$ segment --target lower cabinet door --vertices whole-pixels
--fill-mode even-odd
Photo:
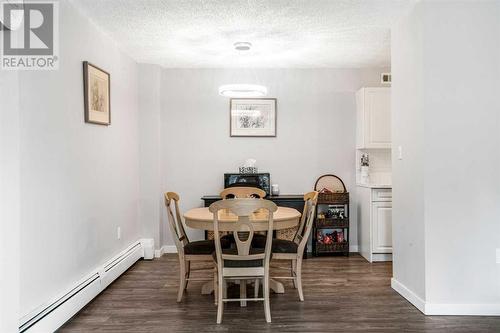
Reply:
[[[372,202],[372,232],[373,242],[372,241],[373,250],[372,248],[373,253],[392,253],[392,202]]]

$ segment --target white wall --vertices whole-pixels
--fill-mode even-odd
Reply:
[[[272,183],[279,183],[281,194],[298,194],[312,190],[317,177],[326,173],[335,173],[343,179],[352,195],[353,207],[355,198],[355,91],[363,86],[379,86],[380,74],[384,69],[365,70],[347,69],[264,69],[260,70],[188,69],[163,69],[161,83],[161,169],[163,190],[177,191],[181,196],[181,208],[185,210],[202,205],[201,196],[208,194],[217,194],[223,187],[223,172],[237,172],[237,168],[248,158],[256,158],[260,172],[271,172]],[[241,83],[246,81],[264,84],[269,88],[268,97],[277,97],[277,138],[229,138],[229,99],[218,95],[218,85],[229,83]],[[162,214],[163,244],[173,244],[166,226],[166,216]],[[352,222],[351,241],[353,245],[357,244],[356,224]],[[198,237],[202,237],[202,232],[191,232]],[[351,209],[352,215],[355,221],[355,210]]]
[[[161,195],[158,194],[162,192],[161,184],[160,169],[160,114],[161,110],[160,103],[161,99],[160,94],[160,90],[161,68],[157,65],[139,64],[138,91],[140,109],[139,126],[139,166],[141,171],[140,184],[140,211],[139,220],[141,227],[142,233],[145,237],[154,239],[156,249],[160,247],[160,225],[163,199]]]
[[[420,22],[421,8],[417,7],[392,30],[391,39],[391,61],[392,83],[391,89],[392,141],[393,152],[392,157],[393,210],[392,214],[393,240],[393,278],[411,290],[421,299],[425,301],[425,286],[424,199],[424,158],[423,154],[424,136],[424,118],[422,106],[422,39],[420,29]],[[404,160],[398,160],[398,145],[403,148]]]
[[[471,3],[458,1],[451,3],[428,3],[423,25],[424,44],[423,49],[424,62],[425,160],[429,162],[424,164],[425,182],[425,226],[426,248],[427,302],[434,303],[496,304],[500,316],[500,265],[495,262],[495,249],[500,247],[500,101],[498,97],[500,90],[500,1],[488,1]]]
[[[393,79],[394,146],[403,145],[404,161],[394,160],[394,230],[395,248],[394,277],[425,300],[425,313],[430,314],[500,314],[500,264],[495,262],[495,250],[500,248],[500,101],[498,97],[500,84],[500,1],[465,2],[461,1],[438,2],[422,1],[394,32],[392,43]],[[425,270],[425,293],[422,295],[422,282],[415,283],[415,279],[420,279]],[[425,269],[422,268],[422,246],[425,247]],[[404,224],[410,224],[409,228],[401,229]],[[406,178],[412,175],[416,177],[410,181]],[[425,237],[425,244],[422,238],[422,229]],[[412,123],[413,130],[407,126]]]
[[[60,67],[58,71],[26,71],[19,73],[21,182],[20,187],[21,210],[20,297],[22,315],[47,302],[72,285],[90,271],[139,238],[141,232],[138,220],[139,177],[138,166],[138,131],[137,64],[117,48],[112,41],[108,38],[67,2],[60,2]],[[84,123],[82,63],[85,59],[111,73],[111,103],[112,123],[109,127]],[[122,228],[122,239],[117,239],[117,226]]]
[[[0,99],[1,103],[0,116],[0,236],[0,332],[16,332],[18,328],[19,296],[19,252],[20,186],[19,180],[20,173],[19,130],[19,77],[18,72],[11,71],[5,72],[0,72]]]

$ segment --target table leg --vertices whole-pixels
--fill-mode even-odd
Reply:
[[[269,282],[270,289],[271,289],[276,293],[283,293],[285,292],[284,287],[284,285],[280,282],[273,279],[270,279]]]
[[[214,290],[214,282],[212,281],[211,281],[204,283],[202,286],[201,294],[206,295],[207,295],[211,294]]]

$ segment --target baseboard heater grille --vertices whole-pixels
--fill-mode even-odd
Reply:
[[[130,256],[130,255],[141,247],[141,243],[138,243],[133,246],[120,255],[110,262],[104,266],[104,272],[108,272],[112,269],[117,265],[121,263],[124,259]]]
[[[99,274],[95,272],[95,274],[77,286],[72,289],[54,302],[45,308],[37,314],[22,325],[19,330],[20,332],[24,332],[62,305],[82,290],[100,278]]]
[[[95,271],[87,278],[49,304],[44,306],[41,310],[37,311],[22,319],[19,328],[19,332],[48,332],[55,331],[75,314],[139,259],[143,256],[143,250],[140,242],[136,242],[124,251]]]

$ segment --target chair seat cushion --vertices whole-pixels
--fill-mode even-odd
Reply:
[[[289,240],[279,239],[273,239],[272,246],[272,252],[275,253],[297,253],[298,247],[298,245],[294,242]]]
[[[246,260],[230,260],[224,259],[224,267],[237,267],[241,268],[248,267],[263,267],[264,263],[264,259]],[[261,248],[250,248],[250,254],[261,254],[265,252],[265,249]],[[233,248],[228,249],[223,249],[223,254],[228,254],[237,255],[238,253],[237,249]],[[217,257],[215,251],[212,255],[215,261],[217,261]]]
[[[199,241],[195,241],[191,242],[184,246],[184,252],[185,254],[194,255],[211,255],[215,250],[215,244],[213,240],[203,240]],[[231,244],[227,241],[222,240],[220,245],[224,248],[229,248]]]
[[[254,233],[252,241],[251,246],[257,248],[265,248],[267,236],[266,235]],[[224,240],[229,242],[234,245],[235,241],[234,235],[235,234],[231,233],[221,237],[221,240]]]

